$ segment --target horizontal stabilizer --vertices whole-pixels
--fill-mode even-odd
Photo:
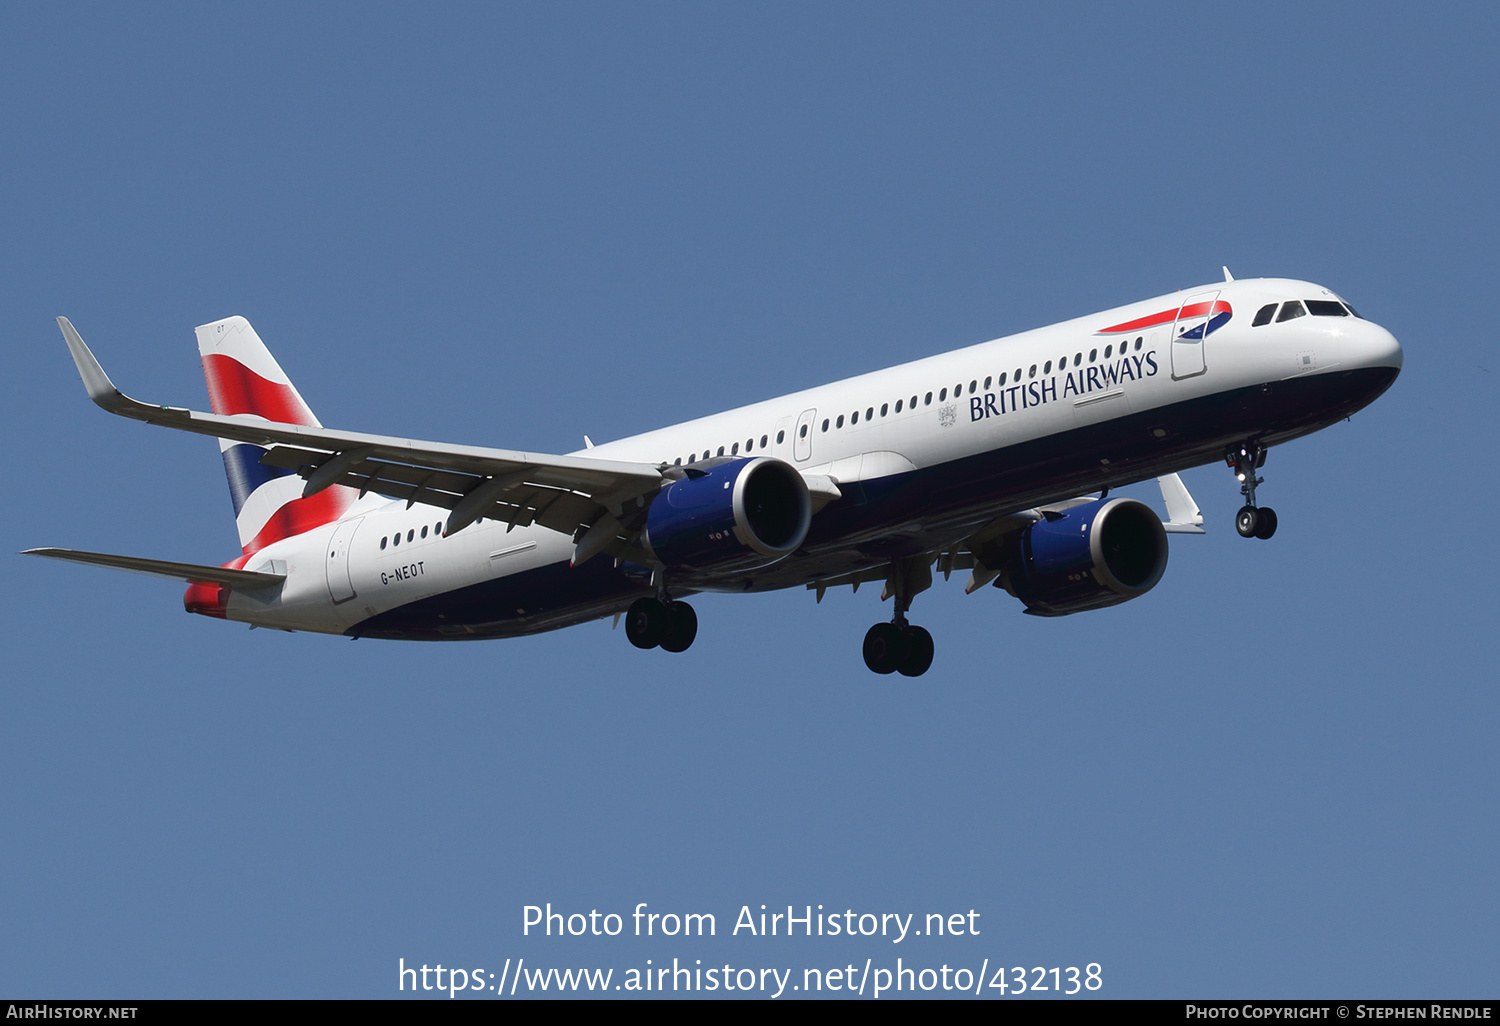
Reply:
[[[216,583],[243,589],[265,588],[279,584],[285,580],[285,575],[224,568],[221,567],[55,548],[26,549],[21,553],[81,563],[102,566],[153,576],[194,583]]]

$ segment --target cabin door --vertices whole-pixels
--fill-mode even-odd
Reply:
[[[327,570],[327,584],[331,599],[336,604],[353,598],[355,594],[349,567],[349,556],[352,539],[364,517],[360,517],[338,524],[328,545]]]
[[[1175,381],[1204,374],[1206,370],[1205,349],[1206,334],[1218,324],[1210,324],[1219,292],[1217,290],[1193,295],[1187,298],[1180,308],[1171,334],[1172,344],[1172,376]]]

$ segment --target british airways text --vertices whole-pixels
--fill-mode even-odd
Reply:
[[[970,398],[971,422],[1042,404],[1072,395],[1083,396],[1095,391],[1118,387],[1124,382],[1153,377],[1160,371],[1153,349],[1140,355],[1129,355],[1107,363],[1049,376]]]

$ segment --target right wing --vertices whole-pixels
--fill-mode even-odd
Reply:
[[[358,489],[450,509],[445,533],[452,534],[483,516],[521,527],[535,522],[579,540],[593,529],[588,551],[575,552],[576,562],[601,551],[621,551],[633,542],[650,501],[667,478],[665,466],[594,458],[528,453],[274,423],[252,415],[224,416],[140,402],[120,393],[66,317],[57,321],[91,400],[110,413],[166,427],[265,447],[269,450],[262,463],[296,472],[307,479],[304,496],[338,483]]]

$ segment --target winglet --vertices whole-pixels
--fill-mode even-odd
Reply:
[[[66,317],[58,316],[57,322],[90,398],[98,405],[111,412],[117,412],[126,398],[113,384],[100,364],[71,323]]]
[[[1170,533],[1204,534],[1202,513],[1197,504],[1188,491],[1177,473],[1161,476],[1157,479],[1167,510],[1169,519],[1164,525],[1165,530]]]
[[[59,316],[57,322],[91,400],[108,412],[148,422],[158,422],[184,416],[190,412],[178,408],[146,404],[125,395],[112,382],[96,358],[67,318]]]

